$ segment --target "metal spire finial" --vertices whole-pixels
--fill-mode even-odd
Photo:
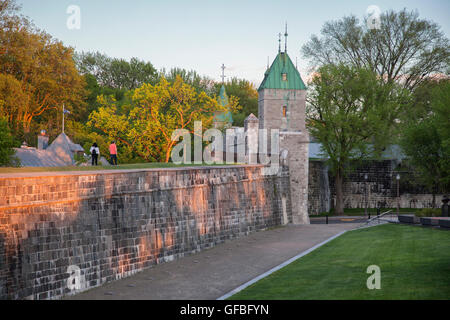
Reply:
[[[279,54],[281,51],[281,38],[282,34],[280,32],[278,35],[279,37],[279,41],[278,39],[279,43]]]
[[[269,55],[267,58],[267,71],[269,68]]]
[[[287,40],[288,34],[287,27],[287,23],[286,21],[285,28],[285,32],[284,37],[285,35],[285,53],[287,53]]]
[[[224,72],[225,68],[226,68],[224,64],[223,63],[221,67],[222,71],[222,77],[221,75],[222,80],[222,84],[224,84],[224,79],[225,77]]]

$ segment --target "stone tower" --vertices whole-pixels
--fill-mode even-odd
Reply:
[[[305,109],[306,87],[297,69],[292,62],[285,47],[284,53],[280,49],[271,66],[267,70],[258,91],[258,107],[259,129],[267,129],[270,137],[270,129],[280,129],[280,154],[287,157],[286,162],[289,167],[293,224],[309,224],[309,220],[307,204],[308,194],[308,155],[309,135],[305,126]]]

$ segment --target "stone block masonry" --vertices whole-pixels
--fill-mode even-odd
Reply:
[[[113,171],[31,174],[22,177],[11,175],[0,176],[0,299],[57,299],[131,275],[155,264],[173,260],[215,245],[229,239],[292,221],[288,168],[283,168],[277,176],[263,176],[261,165],[243,166],[206,167]]]

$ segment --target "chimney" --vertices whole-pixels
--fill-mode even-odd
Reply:
[[[46,137],[46,132],[45,130],[41,130],[40,134],[38,136],[38,150],[45,150],[48,146],[49,137],[47,135]]]

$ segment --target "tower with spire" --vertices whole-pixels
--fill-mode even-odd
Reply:
[[[224,112],[219,112],[215,114],[214,119],[214,127],[217,128],[230,128],[232,125],[233,120],[231,112],[228,110]],[[228,98],[224,84],[225,75],[224,74],[225,66],[223,63],[221,67],[222,71],[222,76],[221,74],[222,81],[222,85],[217,99],[219,104],[220,105],[225,108],[227,108],[229,103]]]
[[[307,211],[308,187],[308,154],[309,136],[305,126],[306,87],[297,69],[291,60],[287,52],[287,39],[288,35],[286,23],[284,36],[285,38],[284,53],[281,49],[281,32],[279,37],[278,53],[271,65],[265,73],[264,78],[258,90],[258,107],[259,129],[266,129],[270,138],[271,129],[280,129],[280,154],[284,155],[289,169],[291,189],[291,200],[293,223],[298,224],[309,224],[309,219]],[[270,139],[268,143],[269,149],[271,144]],[[260,150],[263,154],[266,150]]]

